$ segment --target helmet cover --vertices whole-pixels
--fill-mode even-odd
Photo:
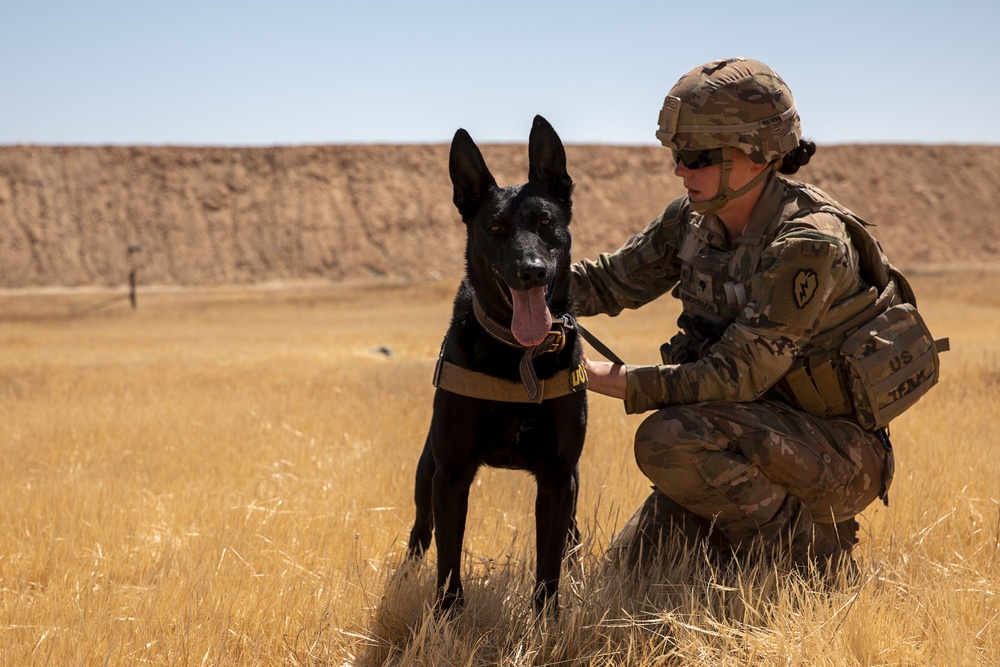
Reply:
[[[800,120],[789,88],[776,72],[761,62],[744,58],[732,58],[725,60],[717,60],[696,68],[681,77],[667,95],[659,116],[656,136],[664,146],[678,150],[699,150],[720,148],[726,146],[739,149],[759,164],[766,164],[779,159],[798,145],[801,137]]]

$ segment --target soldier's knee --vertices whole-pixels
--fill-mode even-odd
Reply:
[[[634,453],[638,467],[649,478],[654,479],[654,472],[686,470],[691,467],[691,457],[704,450],[705,444],[703,439],[697,435],[689,422],[686,406],[672,406],[655,412],[644,420],[637,429],[634,442]]]
[[[640,470],[648,475],[647,466],[650,461],[660,459],[668,455],[668,449],[662,441],[664,429],[660,417],[660,412],[658,411],[645,418],[635,432],[634,443],[634,452],[636,463]]]

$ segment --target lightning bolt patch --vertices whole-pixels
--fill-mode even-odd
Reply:
[[[815,294],[818,285],[818,281],[816,273],[810,269],[801,269],[795,276],[793,283],[793,295],[796,303],[799,308],[805,307],[811,300]]]

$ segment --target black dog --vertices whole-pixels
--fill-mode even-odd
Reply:
[[[416,473],[416,520],[409,539],[408,555],[418,557],[428,549],[434,527],[438,554],[438,603],[443,610],[463,604],[460,564],[471,484],[481,464],[529,471],[538,482],[535,508],[537,557],[535,605],[539,611],[551,599],[555,608],[561,564],[567,543],[578,541],[575,514],[579,478],[578,465],[587,426],[586,374],[581,365],[582,348],[572,315],[573,301],[570,291],[570,230],[572,181],[566,171],[566,155],[559,137],[545,119],[536,115],[529,139],[529,175],[527,184],[499,188],[475,143],[464,129],[457,130],[451,146],[449,167],[456,205],[467,228],[466,273],[455,298],[452,320],[443,344],[436,372],[432,422]]]

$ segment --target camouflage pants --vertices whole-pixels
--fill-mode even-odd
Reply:
[[[874,435],[848,420],[819,418],[770,400],[746,403],[714,402],[675,406],[659,410],[643,421],[635,436],[635,455],[640,470],[669,501],[652,496],[633,520],[657,520],[653,506],[670,506],[673,522],[686,511],[710,522],[734,546],[761,543],[764,547],[786,545],[796,562],[849,552],[853,538],[838,541],[835,525],[856,525],[853,518],[879,496],[891,481],[892,457]]]

